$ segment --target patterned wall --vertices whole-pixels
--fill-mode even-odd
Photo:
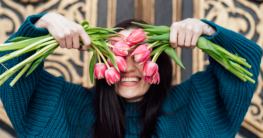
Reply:
[[[91,26],[108,27],[112,27],[117,23],[125,19],[132,18],[142,19],[152,24],[159,25],[163,24],[169,26],[172,22],[181,20],[182,11],[186,11],[182,5],[193,4],[193,8],[187,11],[193,11],[193,17],[198,18],[204,18],[211,20],[224,27],[229,28],[244,35],[248,38],[256,42],[263,47],[263,4],[244,0],[165,0],[165,2],[162,0],[121,0],[0,0],[0,43],[2,43],[13,33],[18,29],[27,16],[51,11],[59,13],[71,20],[80,23],[84,21],[89,21]],[[51,56],[49,56],[45,62],[45,69],[56,76],[64,76],[66,80],[86,87],[92,87],[89,78],[88,70],[89,66],[90,54],[86,52],[80,52],[77,50],[70,50],[57,48]],[[176,53],[181,57],[184,64],[193,69],[189,70],[183,70],[173,62],[174,70],[173,74],[174,80],[173,84],[175,85],[186,79],[182,77],[188,76],[195,72],[203,70],[208,63],[207,58],[202,52],[196,49],[192,51],[188,51],[178,48]],[[262,86],[263,88],[262,76],[259,76],[259,84],[252,101],[252,103],[242,125],[244,127],[259,137],[263,137],[263,99]],[[0,101],[0,137],[5,135],[5,138],[11,137],[8,133],[2,131],[2,129],[8,130],[8,132],[14,134],[14,131],[8,127],[13,125],[11,125]],[[192,59],[185,58],[183,54],[192,54]],[[263,65],[260,70],[263,71]],[[180,74],[188,74],[183,76]]]

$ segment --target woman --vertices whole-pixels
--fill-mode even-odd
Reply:
[[[172,77],[171,60],[166,54],[162,54],[157,62],[160,68],[160,73],[161,81],[159,85],[149,85],[142,78],[142,70],[143,66],[139,66],[134,60],[132,56],[125,57],[128,65],[127,70],[121,73],[121,81],[112,86],[108,86],[105,80],[97,80],[96,85],[94,89],[87,90],[77,85],[67,82],[61,77],[55,77],[43,69],[43,63],[32,74],[27,77],[22,77],[13,88],[9,86],[11,78],[0,87],[1,91],[1,98],[7,113],[19,137],[100,137],[118,138],[125,137],[140,137],[144,138],[149,137],[187,137],[191,138],[234,137],[240,126],[243,120],[251,101],[256,85],[249,82],[244,83],[211,58],[209,58],[210,62],[205,71],[196,73],[184,82],[174,87],[170,88]],[[211,41],[222,46],[232,53],[236,53],[247,60],[252,67],[249,71],[253,73],[253,79],[257,80],[262,51],[258,45],[239,34],[221,27],[209,21],[193,19],[187,19],[182,21],[173,23],[171,27],[170,41],[173,47],[195,48],[198,37],[202,35]],[[62,48],[85,50],[89,49],[90,41],[88,36],[80,25],[68,20],[62,16],[54,13],[49,13],[29,16],[16,33],[12,35],[9,39],[19,36],[23,36],[34,37],[51,33],[59,43]],[[129,21],[116,25],[126,28],[118,33],[128,36],[131,31],[139,27],[135,25],[131,25]],[[5,65],[9,68],[31,55],[33,53],[27,53],[17,58]],[[83,40],[84,44],[81,48],[79,45],[79,37]],[[1,67],[0,73],[4,73],[5,69]],[[0,52],[1,56],[10,52]],[[133,82],[128,78],[133,78]]]

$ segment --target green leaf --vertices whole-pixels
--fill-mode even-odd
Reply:
[[[89,35],[92,41],[93,40],[106,39],[106,38],[111,37],[118,36],[115,34],[96,34],[98,33]]]
[[[170,28],[166,29],[168,28],[164,29],[162,26],[161,28],[149,29],[143,29],[144,32],[147,32],[157,34],[162,34],[169,33],[170,32]]]
[[[117,33],[112,29],[103,28],[97,27],[94,27],[85,29],[87,31],[103,31],[108,32]]]
[[[99,40],[103,46],[103,48],[105,48],[108,52],[108,54],[110,58],[111,62],[118,72],[120,72],[115,60],[114,56],[110,49],[108,47],[103,40]]]
[[[92,43],[96,45],[96,46],[100,51],[101,52],[108,55],[108,54],[107,50],[105,50],[103,45],[100,41],[94,40],[92,40]]]
[[[90,63],[89,70],[90,80],[93,85],[94,68],[95,64],[95,56],[96,58],[95,54],[96,55],[94,51],[94,49],[92,49],[93,53]]]
[[[89,26],[89,22],[85,21],[80,24],[85,28],[88,28]]]
[[[8,41],[10,42],[14,42],[23,41],[24,40],[31,39],[31,37],[27,37],[19,36],[21,37],[16,37]]]
[[[162,51],[170,47],[170,44],[165,44],[157,48],[153,51],[151,52],[150,56],[154,56],[153,55]]]
[[[226,59],[226,57],[213,46],[210,42],[210,41],[203,37],[199,37],[197,43],[196,47],[200,48],[201,50],[205,50],[206,52],[206,50],[213,53],[213,54],[218,55],[216,56],[222,59]]]
[[[171,47],[167,48],[164,50],[166,54],[170,56],[178,65],[184,69],[185,69],[185,68],[177,54],[173,47],[169,46]]]
[[[52,49],[47,52],[43,55],[35,62],[34,63],[31,67],[27,74],[26,73],[26,77],[32,73],[39,65],[41,63],[45,60],[45,58],[51,54],[57,47],[56,47]],[[39,50],[40,49],[36,50],[39,51]]]
[[[136,22],[133,22],[131,23],[139,25],[146,29],[154,29],[155,27],[155,26],[144,24]]]
[[[170,34],[171,33],[167,33],[160,35],[156,35],[152,37],[147,38],[150,40],[156,40],[154,41],[161,40],[168,40],[169,42]]]

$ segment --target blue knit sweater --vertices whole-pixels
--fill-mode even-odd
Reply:
[[[185,137],[192,138],[212,138],[216,137],[225,138],[234,137],[239,129],[250,104],[253,94],[255,90],[259,73],[259,67],[261,60],[262,50],[258,45],[239,34],[219,26],[209,21],[201,20],[216,28],[216,34],[206,38],[222,46],[232,53],[236,53],[247,60],[252,67],[249,71],[253,73],[253,79],[256,80],[256,85],[249,82],[245,83],[229,72],[209,56],[210,65],[208,65],[205,71],[199,72],[193,75],[189,79],[178,85],[170,89],[169,96],[163,105],[162,111],[175,112],[174,114],[168,114],[160,116],[158,120],[157,133],[160,138],[173,138],[171,137],[181,138]],[[43,69],[43,62],[32,74],[27,77],[23,77],[12,87],[8,86],[17,74],[15,74],[4,83],[0,88],[1,99],[14,128],[18,134],[20,138],[43,137],[45,138],[84,137],[86,133],[94,121],[94,117],[92,107],[90,104],[94,96],[93,92],[88,92],[82,87],[72,83],[65,81],[63,77],[55,77]],[[34,23],[44,14],[29,16],[16,33],[13,34],[9,39],[19,36],[35,37],[48,34],[47,29],[35,28]],[[134,111],[126,119],[126,126],[127,132],[125,137],[129,138],[133,137],[137,137],[135,123],[138,117],[138,112]],[[31,55],[31,52],[4,63],[4,65],[10,68]],[[138,103],[130,103],[126,106],[128,111]],[[9,50],[4,52],[0,52],[0,57],[11,52]],[[1,75],[5,70],[1,65],[0,70]],[[87,136],[92,136],[90,132]]]

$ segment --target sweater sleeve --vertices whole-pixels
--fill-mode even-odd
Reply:
[[[190,79],[198,96],[195,98],[200,98],[200,101],[206,112],[211,120],[213,126],[218,135],[224,134],[226,137],[234,134],[238,131],[243,121],[249,106],[258,82],[258,78],[260,67],[262,52],[262,48],[252,41],[239,34],[215,24],[215,23],[205,20],[201,20],[210,25],[216,29],[216,34],[210,37],[204,36],[209,40],[223,47],[230,52],[246,59],[248,63],[253,67],[249,68],[251,69],[245,68],[253,74],[252,78],[256,81],[255,84],[248,82],[244,82],[231,73],[227,70],[215,60],[209,56],[210,63],[207,67],[205,71],[194,74]]]
[[[32,74],[27,77],[24,75],[18,80],[16,84],[12,87],[9,85],[12,80],[16,77],[19,72],[19,71],[12,76],[1,86],[0,87],[0,97],[3,103],[5,109],[9,118],[13,125],[13,126],[17,132],[20,126],[21,128],[21,123],[24,118],[28,108],[28,104],[32,95],[34,90],[36,89],[36,85],[38,84],[40,77],[43,71],[43,63],[41,63],[38,67]],[[38,14],[40,15],[35,15],[29,16],[21,26],[18,31],[11,36],[6,42],[7,44],[8,40],[9,40],[19,36],[30,37],[36,37],[46,35],[49,33],[46,29],[38,28],[35,27],[34,24],[37,20],[43,16],[45,14]],[[33,54],[35,52],[29,52],[13,59],[7,61],[2,64],[6,67],[1,66],[0,64],[0,74],[4,73],[6,70],[6,68],[10,69],[11,68],[20,62],[24,60]],[[3,51],[1,52],[0,53],[0,57],[1,57],[14,51]]]

